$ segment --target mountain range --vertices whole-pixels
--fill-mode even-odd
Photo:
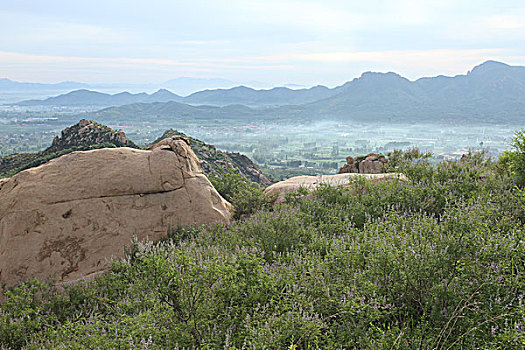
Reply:
[[[104,111],[123,115],[139,112],[144,115],[164,115],[177,114],[183,111],[188,115],[194,113],[199,116],[205,116],[207,112],[214,116],[228,113],[232,116],[237,115],[258,115],[265,117],[278,114],[290,118],[297,116],[312,118],[340,118],[348,120],[401,122],[406,121],[469,121],[486,122],[525,121],[525,67],[509,65],[494,61],[488,61],[475,67],[465,75],[458,75],[453,77],[439,76],[411,81],[395,73],[364,72],[361,76],[333,89],[322,86],[294,90],[282,87],[265,90],[256,90],[242,86],[229,89],[206,90],[194,93],[184,98],[165,90],[160,90],[150,95],[143,93],[137,94],[123,93],[111,95],[82,90],[40,101],[23,101],[19,105],[43,104],[48,105],[75,105],[86,104],[117,107]],[[220,107],[238,105],[224,109],[208,107],[194,107],[204,105]]]
[[[226,89],[205,90],[197,92],[185,97],[175,94],[165,89],[161,89],[152,94],[142,93],[133,94],[128,92],[123,92],[115,94],[110,94],[84,89],[77,90],[64,94],[42,100],[26,100],[13,104],[20,106],[108,106],[119,106],[136,103],[148,103],[173,101],[193,105],[227,106],[233,104],[241,104],[253,107],[272,107],[284,105],[298,105],[312,102],[335,95],[339,89],[332,89],[322,86],[317,86],[309,89],[305,88],[295,90],[285,87],[277,87],[265,90],[257,90],[243,86]]]
[[[302,110],[319,115],[341,116],[353,119],[374,118],[373,117],[394,119],[418,115],[425,118],[452,119],[464,118],[489,117],[493,115],[498,118],[504,115],[525,118],[525,67],[515,67],[493,61],[487,61],[466,74],[453,77],[440,76],[432,78],[422,78],[412,82],[394,73],[365,73],[360,77],[340,87],[340,93],[329,98],[304,106]]]
[[[68,81],[56,83],[46,83],[24,82],[15,81],[5,78],[0,78],[0,94],[4,96],[11,95],[15,98],[20,95],[22,97],[17,100],[10,101],[10,103],[22,100],[20,99],[49,97],[58,94],[68,93],[74,90],[82,89],[91,90],[108,93],[114,93],[123,91],[136,92],[152,92],[161,89],[167,89],[177,95],[186,96],[196,92],[208,89],[221,89],[232,88],[244,84],[256,88],[267,88],[268,84],[255,81],[251,81],[242,83],[225,79],[217,78],[206,78],[180,77],[159,83],[142,84],[108,83],[89,84],[80,82]],[[289,88],[300,88],[303,86],[297,86],[290,83]]]
[[[113,95],[84,89],[80,89],[64,94],[55,97],[51,97],[44,100],[27,100],[14,104],[20,106],[34,106],[38,105],[43,106],[97,106],[105,107],[110,106],[118,106],[136,103],[147,103],[158,102],[179,101],[183,98],[163,88],[152,94],[142,93],[133,94],[128,92],[122,92]]]
[[[51,84],[40,83],[26,82],[21,82],[15,81],[5,78],[0,78],[0,92],[25,91],[43,90],[50,91],[57,91],[77,89],[88,87],[89,85],[84,83],[74,82],[63,82]]]

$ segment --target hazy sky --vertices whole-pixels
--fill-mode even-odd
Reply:
[[[55,82],[65,80],[92,82],[156,83],[181,76],[225,78],[241,82],[260,81],[275,85],[290,83],[309,85],[322,84],[332,86],[348,81],[366,71],[394,71],[411,79],[423,76],[464,74],[475,65],[489,59],[499,60],[510,64],[525,65],[525,0],[325,0],[321,1],[295,0],[162,1],[158,0],[0,0],[0,76],[23,81]]]

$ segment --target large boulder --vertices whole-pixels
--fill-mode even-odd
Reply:
[[[178,225],[220,223],[229,223],[231,205],[221,197],[203,174],[198,160],[185,139],[173,137],[164,140],[147,150],[139,150],[126,147],[75,152],[65,155],[40,166],[26,170],[10,178],[0,180],[0,282],[10,286],[19,282],[35,278],[55,282],[63,282],[83,278],[107,268],[110,259],[122,257],[125,246],[129,245],[132,238],[156,240]]]
[[[375,182],[387,180],[406,180],[406,176],[402,174],[396,173],[371,174],[345,173],[343,174],[312,176],[307,176],[305,175],[293,177],[283,181],[273,184],[265,189],[264,193],[273,199],[273,204],[278,204],[284,202],[285,195],[288,193],[295,192],[302,188],[311,191],[315,189],[322,184],[333,186],[344,186],[349,184],[353,179],[362,178],[366,180]]]

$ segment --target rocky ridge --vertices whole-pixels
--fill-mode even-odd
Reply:
[[[51,146],[41,152],[13,154],[4,157],[0,157],[0,177],[9,177],[23,170],[43,164],[51,160],[74,151],[80,151],[93,149],[123,147],[139,148],[132,141],[128,139],[123,131],[117,129],[116,131],[109,127],[90,120],[82,119],[76,124],[63,130],[60,137],[58,135],[54,138]]]
[[[220,174],[221,168],[226,170],[231,168],[238,170],[242,176],[251,181],[264,186],[270,185],[272,182],[261,170],[255,163],[246,156],[242,154],[222,151],[216,149],[214,145],[207,144],[200,140],[188,136],[176,130],[168,130],[158,139],[153,143],[156,143],[165,138],[175,136],[187,138],[194,152],[201,161],[201,165],[203,169],[204,174],[208,175],[211,174],[216,175]]]
[[[138,149],[139,147],[129,140],[122,130],[115,130],[105,125],[84,119],[78,123],[63,130],[60,137],[56,136],[53,140],[52,145],[43,151],[35,153],[21,153],[0,157],[0,177],[9,177],[23,170],[40,165],[60,156],[76,151],[104,148],[129,147]],[[213,145],[207,144],[200,140],[187,136],[171,128],[149,146],[154,145],[164,139],[175,136],[187,139],[201,163],[205,175],[211,174],[218,175],[221,168],[226,169],[234,168],[247,179],[264,186],[273,183],[260,169],[256,164],[247,157],[239,153],[234,153],[217,150]]]

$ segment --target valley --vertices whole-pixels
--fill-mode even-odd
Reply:
[[[360,77],[332,89],[322,86],[294,90],[283,87],[261,90],[240,86],[227,89],[203,90],[184,97],[162,89],[152,94],[123,92],[111,94],[82,89],[41,100],[36,98],[0,106],[0,156],[21,152],[35,152],[46,148],[59,131],[85,118],[122,130],[136,144],[147,144],[158,138],[166,129],[175,129],[226,151],[239,152],[251,158],[265,171],[277,180],[298,174],[331,174],[336,172],[347,157],[371,152],[387,153],[397,149],[419,148],[423,151],[434,153],[433,162],[457,158],[471,150],[485,149],[489,156],[497,156],[507,149],[514,132],[525,126],[525,67],[508,65],[493,60],[474,67],[466,75],[429,77],[411,81],[395,73],[364,72]]]
[[[406,149],[417,147],[424,151],[433,153],[435,162],[445,159],[456,159],[470,150],[485,149],[490,156],[497,156],[509,147],[509,141],[519,127],[515,124],[482,124],[465,126],[457,123],[416,123],[396,124],[381,122],[354,122],[336,119],[317,121],[302,119],[293,121],[276,119],[224,118],[215,117],[198,119],[182,116],[143,117],[139,118],[124,116],[118,117],[92,114],[88,111],[79,114],[77,109],[64,107],[59,110],[47,109],[22,111],[14,108],[4,108],[0,117],[0,157],[14,153],[39,151],[49,146],[52,139],[64,128],[76,123],[85,116],[116,129],[122,129],[131,140],[138,144],[146,144],[155,140],[166,130],[172,128],[213,145],[221,150],[245,154],[276,179],[283,179],[295,174],[334,174],[344,162],[346,157],[369,153],[387,153],[397,149]]]

